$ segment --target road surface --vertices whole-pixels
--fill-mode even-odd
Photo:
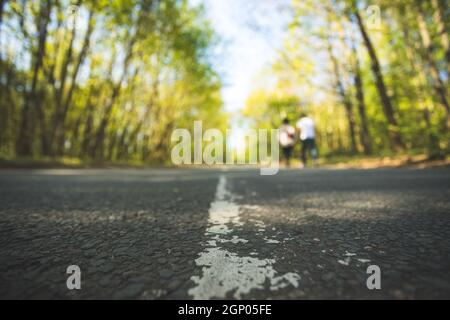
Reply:
[[[0,170],[0,298],[143,299],[381,299],[450,298],[450,170],[444,168],[423,170],[401,169],[365,170],[285,170],[274,176],[260,176],[258,170],[193,170],[189,169],[167,170]],[[68,290],[66,269],[69,265],[78,265],[81,271],[81,290]],[[369,290],[366,285],[369,265],[379,266],[381,273],[381,290]]]

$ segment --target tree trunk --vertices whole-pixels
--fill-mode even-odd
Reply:
[[[430,35],[427,28],[425,16],[420,2],[417,2],[418,12],[419,10],[418,18],[418,22],[422,45],[424,58],[428,65],[430,70],[431,75],[433,79],[434,84],[433,85],[436,92],[441,101],[442,104],[446,111],[447,117],[447,123],[450,118],[450,105],[447,97],[447,93],[446,86],[440,75],[440,72],[436,62],[434,61],[433,56],[433,48]]]
[[[74,125],[72,129],[72,143],[71,147],[70,154],[72,157],[76,157],[79,151],[80,143],[80,137],[81,139],[80,132],[82,122],[85,120],[85,116],[82,112],[77,118]]]
[[[16,74],[11,66],[7,66],[6,73],[6,84],[3,88],[2,95],[3,93],[5,98],[4,105],[6,109],[4,120],[4,124],[2,128],[5,136],[6,141],[5,144],[7,148],[7,152],[12,154],[14,149],[14,143],[15,133],[14,135],[16,124],[15,117],[17,110],[17,105],[16,100],[13,96],[14,89],[16,85]]]
[[[16,145],[16,151],[19,156],[32,156],[32,142],[34,130],[34,125],[33,114],[30,109],[33,107],[36,109],[38,118],[41,125],[41,141],[42,153],[46,154],[48,150],[48,146],[45,131],[45,116],[42,107],[42,101],[37,101],[37,88],[39,75],[43,62],[46,51],[46,43],[48,31],[48,25],[50,20],[51,6],[51,0],[41,1],[39,14],[37,22],[38,34],[38,46],[36,51],[33,56],[33,71],[30,91],[26,94],[22,108],[21,115],[21,122],[19,130],[19,134]]]
[[[137,39],[137,33],[128,43],[127,53],[123,63],[123,69],[121,77],[117,84],[113,84],[112,92],[107,105],[103,116],[96,134],[94,145],[92,152],[92,155],[95,159],[96,157],[103,158],[105,132],[116,100],[119,96],[122,86],[128,72],[128,68],[132,58],[133,50],[134,45]]]
[[[128,132],[128,128],[131,124],[131,121],[127,121],[121,134],[119,140],[117,150],[118,148],[117,154],[117,158],[118,160],[122,160],[126,158],[126,147],[127,149],[126,137]]]
[[[344,106],[346,111],[349,130],[351,153],[357,153],[356,131],[355,129],[356,125],[353,110],[353,104],[347,93],[345,89],[342,81],[338,62],[336,58],[333,53],[332,44],[330,39],[328,42],[328,52],[333,65],[333,69],[335,77],[336,88],[339,95]]]
[[[439,139],[438,137],[432,129],[432,126],[430,118],[430,113],[428,108],[424,108],[426,109],[423,109],[423,114],[427,128],[428,128],[428,155],[429,159],[435,159],[440,157],[441,155],[441,151],[439,143]]]
[[[64,93],[65,85],[67,78],[68,69],[72,59],[73,53],[73,46],[76,35],[76,28],[73,28],[70,36],[69,45],[64,55],[63,61],[60,72],[59,87],[55,91],[55,109],[52,121],[49,129],[50,131],[49,140],[51,147],[55,146],[55,150],[51,151],[52,155],[56,155],[58,147],[57,148],[58,143],[55,144],[55,136],[58,132],[60,126],[61,112],[61,106],[63,98]]]
[[[65,121],[72,102],[73,95],[75,90],[77,78],[81,67],[88,53],[89,48],[94,27],[93,13],[91,11],[89,15],[88,29],[86,32],[83,42],[82,48],[76,62],[70,81],[70,86],[68,90],[67,95],[64,101],[60,101],[61,106],[57,109],[61,111],[57,113],[58,116],[55,122],[55,130],[54,135],[60,143],[65,140],[64,135],[65,137]]]
[[[144,162],[148,160],[150,153],[149,144],[150,140],[150,136],[147,134],[145,134],[143,139],[142,148],[142,155],[141,160]]]
[[[119,139],[117,143],[117,151],[116,158],[120,160],[126,158],[127,148],[127,144],[126,142],[128,133],[132,123],[131,117],[129,116],[126,122]],[[135,90],[137,79],[140,69],[136,68],[134,73],[130,82],[130,86],[129,90],[132,96],[131,102],[133,106],[134,105],[135,97]]]
[[[138,135],[148,118],[155,105],[159,95],[159,83],[158,76],[160,75],[156,75],[153,84],[152,92],[144,114],[134,129],[131,133],[128,140],[132,142],[136,140]]]
[[[85,110],[87,114],[86,122],[84,128],[82,141],[80,149],[80,156],[81,158],[85,158],[89,155],[91,148],[91,136],[93,131],[94,121],[93,116],[94,118],[94,107],[92,101],[92,97],[93,89],[90,89],[87,100],[87,104]]]
[[[417,93],[416,97],[411,97],[411,104],[416,103],[418,106],[418,108],[423,110],[423,115],[425,122],[427,130],[428,138],[428,151],[430,155],[433,155],[440,152],[439,140],[434,132],[430,118],[431,118],[430,111],[433,106],[426,105],[426,99],[428,95],[426,88],[427,84],[427,78],[423,69],[423,68],[418,67],[416,61],[412,43],[411,43],[408,25],[406,23],[405,18],[403,15],[401,22],[402,31],[404,40],[406,45],[406,52],[412,71],[418,76],[419,82]],[[400,12],[404,15],[404,10]]]
[[[115,158],[115,153],[117,145],[117,134],[116,130],[111,130],[111,132],[109,134],[109,146],[108,144],[106,159],[110,161],[113,161]],[[113,126],[113,128],[116,124],[114,120]]]
[[[391,100],[388,94],[378,58],[368,33],[367,32],[358,9],[355,6],[353,11],[357,21],[357,23],[365,45],[371,60],[371,68],[375,78],[377,90],[383,107],[383,111],[388,123],[388,131],[391,144],[391,148],[395,151],[399,151],[404,150],[404,144],[398,129],[398,124],[394,113],[394,109],[392,105]]]
[[[52,87],[54,93],[56,96],[56,76],[55,78],[56,65],[58,61],[59,53],[61,45],[62,40],[61,39],[61,35],[58,35],[55,40],[55,45],[54,54],[51,58],[47,59],[49,60],[47,63],[47,68],[44,68],[44,73],[46,74],[48,81]],[[58,30],[62,27],[64,20],[63,14],[60,9],[57,5],[56,9],[57,11],[57,16],[56,29]]]
[[[12,115],[9,111],[9,106],[7,100],[4,105],[0,104],[0,113],[5,112],[0,120],[0,150],[3,145],[7,143],[7,138],[6,140],[7,135],[9,120]],[[7,0],[0,0],[0,46],[3,47],[3,43],[1,41],[2,27],[4,7],[5,7]],[[3,73],[3,69],[7,67],[5,58],[5,62],[2,55],[2,51],[0,51],[0,72]],[[6,86],[1,86],[1,91],[2,96],[8,96],[7,92],[9,91],[9,87],[7,82]],[[2,107],[5,107],[4,111],[3,112]],[[2,77],[2,74],[0,74],[0,77]]]
[[[440,5],[438,0],[432,0],[432,6],[434,10],[433,18],[438,29],[438,33],[441,41],[441,44],[444,50],[447,64],[447,73],[449,77],[450,75],[450,46],[449,37],[443,18],[444,15],[442,11],[442,6]]]
[[[7,2],[7,0],[0,0],[0,34],[1,36],[1,31],[3,19],[3,16],[4,8]]]
[[[134,47],[137,41],[141,34],[143,25],[146,15],[151,8],[151,7],[147,1],[144,1],[142,10],[139,13],[136,24],[136,29],[130,40],[127,45],[125,58],[123,64],[123,69],[121,77],[117,84],[113,84],[112,93],[106,107],[105,112],[101,121],[98,129],[96,135],[94,143],[94,147],[92,151],[92,156],[101,158],[103,157],[105,132],[116,100],[119,96],[123,82],[124,82],[128,72],[128,68],[132,58],[133,54]]]
[[[371,155],[372,151],[371,139],[368,126],[368,122],[366,112],[366,107],[361,73],[359,61],[355,47],[353,46],[352,50],[354,58],[354,80],[356,92],[356,97],[358,104],[358,111],[360,119],[361,125],[360,131],[361,141],[364,151],[365,155]]]

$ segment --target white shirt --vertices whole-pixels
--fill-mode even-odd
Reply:
[[[296,125],[297,127],[300,131],[300,139],[303,140],[310,139],[314,139],[315,137],[315,126],[314,122],[311,118],[307,117],[303,117],[298,121]]]
[[[284,124],[280,127],[280,134],[279,138],[280,144],[282,147],[286,147],[293,146],[295,143],[295,129],[293,126]]]

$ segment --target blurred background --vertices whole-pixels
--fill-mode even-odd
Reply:
[[[377,0],[132,0],[94,1],[38,0],[0,0],[0,158],[3,163],[57,163],[79,165],[98,163],[137,165],[146,164],[170,164],[171,134],[176,127],[192,129],[194,120],[203,120],[203,128],[235,129],[234,144],[240,142],[239,131],[248,128],[278,128],[286,116],[294,123],[303,111],[316,120],[318,145],[321,163],[354,161],[358,159],[404,156],[423,160],[446,159],[449,149],[450,10],[448,0]]]

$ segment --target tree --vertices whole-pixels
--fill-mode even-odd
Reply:
[[[12,157],[78,157],[84,161],[98,160],[105,161],[166,161],[169,147],[170,128],[186,124],[179,115],[199,114],[200,119],[211,119],[214,124],[224,129],[227,119],[221,108],[220,81],[209,59],[215,35],[206,20],[201,6],[193,6],[186,0],[149,0],[79,1],[41,0],[37,1],[0,1],[0,29],[10,42],[0,48],[0,91],[3,99],[0,103],[1,120],[0,133],[0,153]]]
[[[357,24],[361,33],[366,48],[371,60],[371,66],[377,88],[383,108],[383,110],[389,125],[388,130],[392,148],[397,151],[400,151],[404,149],[404,145],[400,134],[398,130],[398,124],[390,98],[386,87],[384,78],[381,69],[377,54],[367,31],[356,3],[354,3],[352,8],[354,16],[356,17]]]

